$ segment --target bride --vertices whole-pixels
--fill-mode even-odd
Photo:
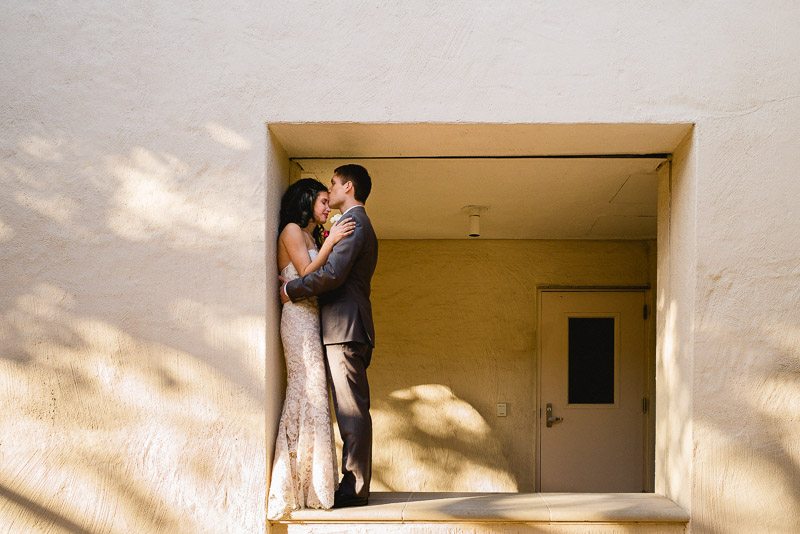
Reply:
[[[332,508],[338,479],[319,317],[317,297],[283,305],[280,329],[287,369],[287,389],[278,431],[268,502],[268,519],[277,519],[296,509],[307,508]],[[314,271],[324,265],[334,245],[353,232],[355,223],[348,219],[340,221],[333,226],[328,237],[323,242],[322,225],[329,215],[328,192],[323,184],[313,179],[301,179],[288,188],[281,201],[278,247],[278,267],[285,278],[292,279]]]

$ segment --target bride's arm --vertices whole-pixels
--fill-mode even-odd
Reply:
[[[337,243],[342,239],[353,232],[356,223],[349,218],[347,219],[338,221],[331,229],[329,236],[324,242],[315,259],[311,261],[301,270],[298,268],[299,275],[303,276],[315,271],[321,267],[324,266],[333,247]]]

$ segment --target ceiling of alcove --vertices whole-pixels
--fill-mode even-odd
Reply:
[[[481,239],[643,239],[656,237],[656,167],[664,160],[653,159],[507,160],[357,160],[369,170],[373,183],[373,190],[365,206],[381,239],[467,239],[468,218],[460,209],[468,205],[482,205],[490,208],[481,216]],[[327,184],[335,168],[350,160],[301,160],[304,176],[312,174]]]
[[[656,235],[657,186],[656,169],[664,160],[664,156],[639,158],[507,158],[487,159],[483,156],[622,154],[654,154],[671,153],[692,125],[593,124],[589,125],[327,124],[270,124],[270,131],[294,158],[295,176],[315,176],[327,185],[335,167],[352,162],[366,166],[373,179],[373,189],[366,206],[380,239],[468,239],[468,219],[461,207],[480,204],[489,208],[481,218],[481,239],[654,239]],[[416,159],[412,156],[458,156],[453,159]],[[352,159],[376,157],[392,159]]]

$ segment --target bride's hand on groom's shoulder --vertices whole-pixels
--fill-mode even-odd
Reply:
[[[355,221],[350,218],[337,221],[335,225],[331,229],[327,240],[331,240],[332,244],[335,244],[348,235],[352,234],[356,225]]]

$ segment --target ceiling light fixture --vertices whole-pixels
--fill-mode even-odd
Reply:
[[[469,217],[469,237],[480,237],[480,220],[481,214],[487,212],[489,207],[476,205],[469,205],[462,208],[461,212]]]

